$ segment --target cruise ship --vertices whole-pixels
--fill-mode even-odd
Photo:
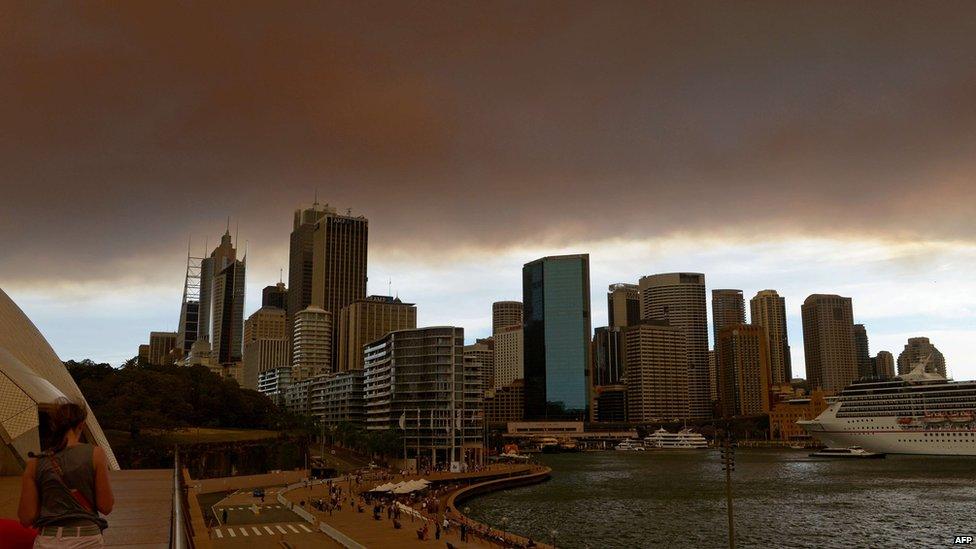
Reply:
[[[953,382],[936,373],[926,371],[927,360],[922,360],[907,374],[887,380],[862,380],[852,383],[829,401],[828,408],[815,419],[796,422],[811,435],[830,447],[860,446],[873,453],[976,456],[976,381]]]
[[[662,428],[660,428],[652,434],[644,438],[644,444],[646,448],[665,449],[698,449],[707,448],[707,440],[699,433],[694,432],[688,429],[684,429],[676,433],[672,433]]]

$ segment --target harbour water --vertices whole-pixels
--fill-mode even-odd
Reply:
[[[733,487],[737,547],[935,547],[951,545],[955,535],[976,535],[976,458],[909,456],[892,456],[879,460],[826,460],[808,457],[808,450],[738,449]],[[538,460],[553,468],[553,478],[546,483],[489,494],[466,503],[472,518],[526,536],[568,548],[701,547],[727,547],[727,521],[723,473],[718,450],[691,451],[607,452],[541,455]]]

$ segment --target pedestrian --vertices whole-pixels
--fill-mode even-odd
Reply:
[[[60,397],[49,416],[52,445],[39,455],[29,459],[24,470],[18,513],[21,525],[38,527],[39,533],[33,545],[38,548],[59,547],[102,547],[104,543],[101,532],[107,527],[107,522],[99,514],[109,515],[114,505],[114,498],[108,475],[108,461],[103,448],[80,442],[88,414],[85,406]],[[62,528],[77,535],[62,539]]]
[[[467,540],[467,525],[463,522],[460,527],[460,538],[462,542],[466,542]]]
[[[439,540],[440,539],[441,531],[441,527],[439,523],[435,523],[435,540]]]
[[[223,508],[222,511],[222,524],[226,524],[227,522],[228,516],[228,512],[227,508]]]

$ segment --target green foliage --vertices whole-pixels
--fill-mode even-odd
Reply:
[[[221,378],[203,366],[140,366],[129,360],[122,368],[116,369],[106,364],[98,364],[86,359],[80,362],[69,361],[65,364],[104,428],[128,431],[135,438],[146,428],[163,429],[183,427],[245,428],[250,429],[278,429],[291,427],[295,420],[280,412],[270,399],[256,391],[240,388],[235,381]]]

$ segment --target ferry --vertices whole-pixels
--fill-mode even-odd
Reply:
[[[877,459],[886,457],[884,453],[869,452],[858,446],[854,446],[847,448],[825,448],[816,452],[809,454],[810,457],[825,458],[863,459]]]
[[[828,408],[814,420],[803,420],[796,422],[811,435],[830,447],[841,448],[859,446],[876,453],[934,455],[976,456],[976,381],[952,381],[926,369],[930,357],[917,362],[909,373],[887,380],[865,379],[854,382],[828,401]]]
[[[614,449],[618,451],[645,451],[645,448],[637,441],[624,440],[615,446]]]
[[[704,436],[689,429],[683,429],[676,433],[671,433],[662,427],[649,436],[645,437],[644,442],[645,447],[660,449],[706,449],[708,445]]]

